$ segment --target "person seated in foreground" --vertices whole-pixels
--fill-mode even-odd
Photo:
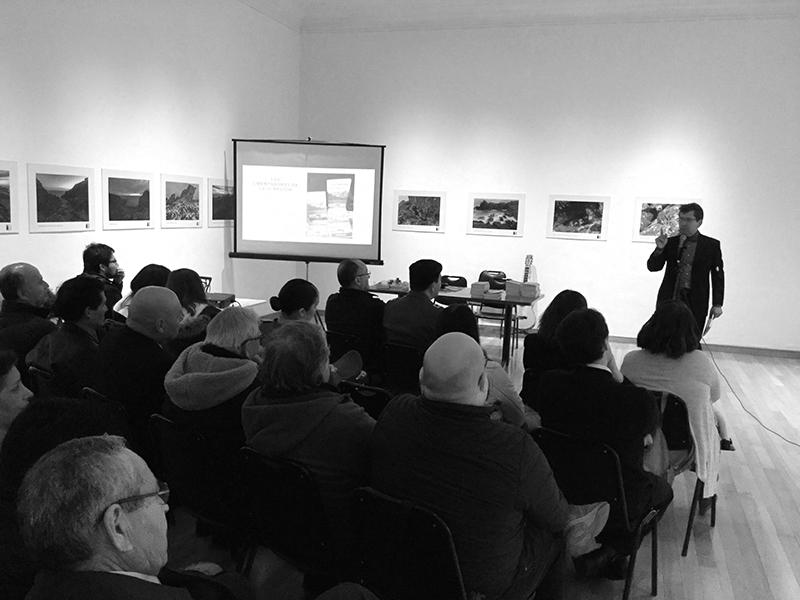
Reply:
[[[235,599],[252,597],[247,584],[238,577],[222,574],[219,567],[210,563],[190,566],[191,572],[177,573],[163,570],[167,562],[167,535],[168,487],[156,480],[144,460],[126,447],[124,438],[104,435],[78,438],[62,443],[39,459],[24,477],[18,496],[18,510],[21,534],[27,549],[41,567],[27,598],[33,600],[70,598],[114,600],[188,600],[192,598],[188,590],[169,584],[173,582],[190,588],[205,587],[203,598]]]
[[[183,310],[177,297],[171,290],[163,287],[149,286],[138,291],[129,307],[129,316],[124,326],[110,331],[100,343],[98,366],[98,391],[125,408],[131,429],[131,447],[148,458],[149,437],[148,426],[149,415],[158,411],[165,396],[164,377],[174,362],[175,356],[163,346],[176,337]]]
[[[122,299],[122,284],[125,274],[119,265],[115,255],[115,250],[106,244],[98,243],[90,243],[85,249],[82,256],[83,262],[83,275],[95,278],[103,284],[107,307],[105,318],[124,323],[124,317],[115,311],[114,306]]]
[[[369,292],[370,273],[365,262],[348,259],[341,262],[337,269],[337,277],[341,287],[338,292],[330,295],[327,300],[325,310],[326,325],[329,331],[357,337],[357,349],[361,355],[365,368],[369,372],[379,371],[380,349],[383,339],[383,328],[384,302]]]
[[[52,373],[52,379],[46,382],[40,381],[37,396],[50,395],[79,397],[83,387],[95,387],[99,342],[105,320],[106,301],[103,283],[95,278],[81,275],[62,283],[57,292],[53,313],[63,321],[56,330],[42,338],[26,357],[26,363]]]
[[[0,448],[10,426],[17,416],[27,405],[33,394],[21,381],[20,374],[16,366],[16,355],[10,350],[0,350]]]
[[[525,370],[520,395],[527,406],[533,406],[540,376],[543,372],[555,369],[563,369],[569,367],[555,340],[555,332],[557,327],[568,314],[575,310],[588,307],[585,297],[578,292],[571,290],[563,290],[554,297],[539,319],[538,331],[527,335],[524,341],[523,365]]]
[[[133,278],[130,283],[130,293],[116,304],[113,308],[118,313],[127,318],[128,312],[128,307],[133,296],[141,289],[148,286],[156,286],[165,287],[169,275],[171,271],[166,267],[161,265],[151,263],[142,268]]]
[[[486,363],[485,367],[489,385],[487,404],[498,408],[492,418],[501,418],[507,423],[518,426],[523,426],[528,430],[540,427],[540,418],[534,410],[524,405],[508,374],[497,361],[490,359],[483,348]],[[469,306],[464,304],[453,304],[442,311],[440,322],[441,335],[452,332],[460,332],[466,334],[480,344],[479,328],[477,319]]]
[[[427,507],[440,516],[451,530],[468,598],[480,596],[486,600],[528,598],[539,580],[544,578],[537,591],[536,599],[559,598],[563,581],[562,536],[568,521],[568,506],[539,447],[522,428],[490,419],[494,407],[486,405],[489,383],[484,367],[487,358],[476,341],[461,332],[444,333],[427,349],[420,377],[422,397],[406,394],[395,397],[383,411],[370,441],[370,484],[383,493]]]
[[[23,378],[24,383],[28,384],[27,371],[25,367],[25,357],[43,337],[57,328],[49,318],[55,296],[37,268],[27,263],[19,262],[7,265],[0,270],[0,293],[4,297],[0,310],[0,349],[12,350],[17,356],[17,367]]]
[[[355,488],[365,483],[367,471],[367,443],[375,421],[358,405],[325,383],[329,370],[328,349],[323,330],[314,324],[302,321],[283,323],[277,331],[265,338],[260,375],[262,386],[247,398],[242,408],[242,422],[248,446],[266,456],[293,460],[306,465],[314,476],[320,491],[324,508],[336,542],[344,557],[349,553],[352,537],[350,496]]]
[[[209,322],[220,313],[220,309],[208,304],[205,288],[199,275],[193,269],[183,268],[172,271],[169,275],[165,286],[174,292],[178,298],[183,309],[183,315],[176,338],[169,343],[173,353],[178,354],[189,346],[204,339]]]
[[[410,290],[408,294],[390,301],[386,305],[384,311],[383,326],[387,343],[413,346],[423,353],[438,336],[440,314],[442,309],[433,303],[441,288],[441,278],[442,266],[439,262],[429,259],[422,259],[411,264],[409,268],[409,278]]]
[[[683,301],[668,300],[659,304],[650,319],[644,324],[637,337],[637,345],[642,349],[629,352],[622,361],[621,372],[634,384],[655,391],[664,391],[679,397],[685,403],[695,444],[689,456],[684,452],[671,453],[667,456],[668,480],[695,463],[698,476],[705,484],[704,495],[711,498],[716,492],[719,469],[719,449],[733,449],[724,418],[717,402],[720,397],[720,382],[713,364],[703,351],[698,349],[699,341],[693,314]]]
[[[543,427],[608,444],[617,452],[620,460],[629,516],[633,522],[640,519],[652,508],[665,508],[673,498],[672,489],[666,480],[644,470],[643,465],[645,442],[655,430],[659,413],[655,400],[649,392],[624,381],[616,366],[608,341],[609,332],[603,315],[594,309],[578,309],[566,316],[556,330],[556,340],[565,359],[575,367],[569,370],[554,370],[543,373],[539,383],[536,407],[541,417]],[[598,539],[604,544],[593,559],[584,563],[586,575],[602,574],[612,578],[624,578],[626,557],[630,553],[629,538],[618,505],[612,504],[608,523]]]

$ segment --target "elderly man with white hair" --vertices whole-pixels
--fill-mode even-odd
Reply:
[[[428,507],[436,512],[451,528],[468,596],[490,599],[528,598],[537,585],[537,599],[561,597],[563,533],[568,523],[568,505],[556,483],[547,460],[531,437],[522,429],[491,419],[492,407],[486,405],[488,390],[485,355],[476,341],[463,333],[453,332],[441,336],[428,348],[420,374],[421,396],[401,395],[392,400],[380,417],[370,442],[371,484],[384,493]]]

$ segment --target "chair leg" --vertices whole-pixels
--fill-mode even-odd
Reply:
[[[704,484],[698,477],[696,484],[690,509],[689,517],[688,521],[681,555],[684,557],[687,556],[688,546],[695,516],[703,492]]]
[[[658,522],[655,520],[652,527],[651,534],[651,596],[657,596],[658,590],[658,586],[657,582],[658,576]]]
[[[629,560],[622,600],[628,600],[631,591],[632,579],[635,567],[636,559],[640,540],[638,538],[634,543],[634,549],[631,554]]]
[[[716,517],[716,513],[717,495],[716,494],[712,497],[711,512],[711,517],[710,522],[711,528],[715,526]]]

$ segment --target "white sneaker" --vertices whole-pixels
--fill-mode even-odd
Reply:
[[[566,530],[566,541],[567,549],[571,557],[581,556],[600,547],[595,538],[606,525],[610,510],[610,504],[604,501],[585,505],[569,505],[568,518]]]

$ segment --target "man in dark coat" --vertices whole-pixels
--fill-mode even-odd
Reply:
[[[700,234],[698,230],[703,221],[704,211],[696,202],[681,206],[679,210],[679,235],[669,238],[663,233],[656,238],[656,248],[648,258],[647,267],[650,272],[660,271],[666,264],[664,277],[658,293],[657,303],[670,299],[678,299],[684,301],[693,313],[699,332],[703,333],[707,316],[714,318],[721,316],[724,297],[724,272],[720,244],[718,240]],[[708,310],[709,294],[709,278],[711,283],[712,293],[712,307]]]

